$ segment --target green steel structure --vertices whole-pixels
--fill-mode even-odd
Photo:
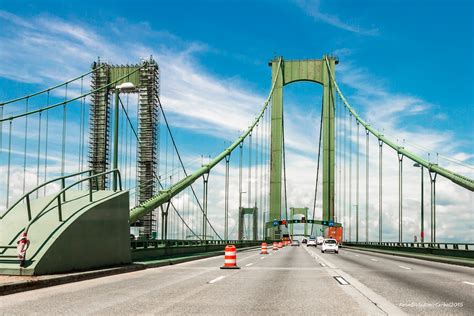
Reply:
[[[293,220],[295,215],[303,215],[304,219],[304,221],[300,222],[304,224],[304,235],[307,236],[308,234],[308,221],[307,223],[308,217],[308,208],[306,207],[302,208],[298,208],[290,207],[290,221]],[[295,223],[291,222],[288,224],[291,225],[290,228],[290,235],[294,236],[294,224]]]
[[[257,207],[247,208],[241,207],[239,211],[238,233],[238,240],[244,240],[245,216],[248,214],[252,216],[252,237],[253,241],[258,239],[258,235],[257,231],[258,227],[258,211]],[[250,236],[250,231],[249,234]]]
[[[92,64],[92,74],[91,87],[94,92],[91,97],[90,112],[89,167],[97,173],[108,171],[110,156],[110,138],[113,142],[112,169],[118,169],[119,117],[120,108],[119,103],[120,85],[126,83],[131,85],[124,93],[135,93],[139,94],[138,125],[138,136],[140,140],[137,144],[137,171],[138,193],[136,197],[137,202],[141,203],[152,197],[155,193],[157,185],[156,180],[159,150],[159,123],[158,106],[159,84],[159,69],[156,62],[151,58],[138,64],[132,65],[112,65],[99,61]],[[150,236],[156,231],[156,215],[154,211],[140,218],[139,226],[143,226],[145,235]],[[99,183],[95,184],[98,189],[104,190],[107,186],[107,178],[103,178]],[[112,109],[109,103],[112,92],[114,92],[115,98],[113,113],[113,122],[110,118]],[[103,89],[98,89],[105,86],[112,82],[116,85]],[[113,189],[116,189],[117,180],[114,175],[113,184]],[[110,131],[113,126],[112,136]]]
[[[335,66],[338,62],[336,58],[330,57],[325,57],[329,61],[326,64],[326,59],[314,60],[291,60],[287,61],[278,59],[272,60],[269,64],[272,68],[272,80],[276,83],[272,95],[271,130],[271,153],[270,192],[270,220],[282,218],[282,176],[283,136],[283,87],[294,82],[303,81],[307,81],[321,84],[323,87],[323,108],[322,131],[323,153],[323,220],[334,220],[334,193],[335,173],[334,169],[335,139],[335,119],[334,90],[332,81],[329,74],[335,72]],[[279,227],[270,227],[267,235],[272,239],[280,235]]]

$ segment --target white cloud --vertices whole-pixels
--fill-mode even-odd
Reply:
[[[379,35],[379,30],[376,28],[363,28],[357,25],[343,20],[337,16],[322,12],[320,8],[321,4],[321,0],[297,0],[296,2],[307,15],[313,17],[317,21],[325,23],[333,26],[337,28],[361,35],[374,36]]]

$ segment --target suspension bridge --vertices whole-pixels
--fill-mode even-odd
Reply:
[[[160,99],[160,68],[152,57],[133,65],[116,65],[97,60],[87,73],[44,90],[0,103],[0,169],[4,178],[0,194],[0,274],[21,275],[40,275],[126,264],[138,259],[149,259],[172,254],[222,250],[225,244],[233,243],[240,248],[300,236],[318,235],[333,226],[342,232],[341,243],[346,246],[375,251],[395,250],[404,253],[437,254],[447,258],[473,259],[472,231],[465,232],[468,238],[458,242],[439,241],[437,233],[437,181],[441,178],[452,183],[455,192],[472,196],[474,180],[466,174],[442,164],[438,154],[424,157],[407,141],[389,137],[364,120],[344,95],[336,79],[337,58],[332,56],[311,60],[285,60],[280,57],[269,61],[272,77],[269,94],[256,116],[238,138],[214,157],[184,157]],[[313,141],[318,148],[317,165],[314,171],[314,205],[288,205],[283,96],[283,87],[300,80],[322,85],[322,96],[319,137]],[[404,232],[404,223],[414,215],[404,213],[404,171],[407,166],[421,168],[419,241]],[[385,163],[398,168],[398,192],[383,190]],[[389,219],[384,218],[385,196],[398,196],[398,209],[389,210],[395,215]],[[398,236],[391,238],[384,236],[384,220],[398,220]],[[424,179],[429,175],[429,211],[425,216]],[[214,219],[209,211],[209,199],[216,200],[221,216]],[[304,233],[295,233],[294,226],[304,224]],[[388,151],[398,159],[383,159]],[[441,161],[461,163],[450,156]],[[376,223],[378,231],[370,231],[370,222]],[[378,170],[368,166],[371,160],[378,165]],[[235,208],[237,212],[236,219],[229,216]],[[370,207],[379,214],[373,219]],[[378,184],[369,182],[378,177]],[[375,143],[377,151],[370,150]]]

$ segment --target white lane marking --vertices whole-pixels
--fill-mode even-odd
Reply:
[[[413,269],[408,267],[402,266],[400,265],[399,267],[403,269],[410,270],[411,270]]]
[[[322,263],[319,264],[323,267],[326,267],[326,264]]]
[[[471,285],[474,285],[474,283],[465,281],[463,281],[463,283]]]
[[[253,265],[253,263],[247,263],[249,264],[244,265],[248,267],[249,266]]]
[[[377,262],[378,262],[378,260],[373,258],[371,258],[372,261]]]
[[[208,284],[212,284],[221,280],[225,278],[225,276],[220,276],[208,282]]]
[[[357,254],[354,255],[357,257],[359,257],[359,255]]]
[[[265,259],[265,257],[261,257],[260,259]]]
[[[343,277],[339,276],[334,276],[334,277],[338,282],[339,283],[342,285],[349,285],[349,284]]]

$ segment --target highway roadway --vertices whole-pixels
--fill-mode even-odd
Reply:
[[[220,270],[224,257],[209,258],[176,265],[133,272],[4,296],[0,298],[0,314],[11,315],[22,314],[98,314],[102,315],[149,314],[256,315],[280,314],[303,315],[324,314],[374,315],[427,314],[455,314],[474,315],[474,270],[470,268],[344,249],[337,254],[328,253],[322,254],[318,248],[302,246],[284,248],[269,255],[260,255],[257,249],[237,253],[237,262],[241,270]]]

